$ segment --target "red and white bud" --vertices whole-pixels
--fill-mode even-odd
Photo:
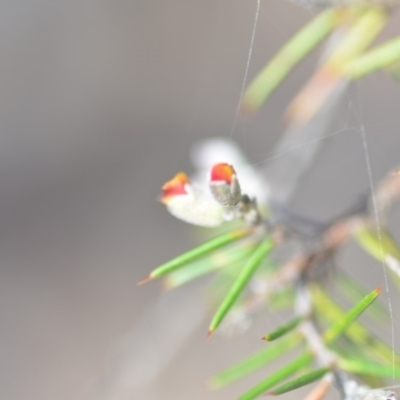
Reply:
[[[177,196],[184,196],[189,195],[190,191],[190,181],[186,174],[182,172],[179,172],[169,181],[165,183],[162,187],[162,194],[160,200],[163,204],[167,205],[171,200]]]
[[[222,205],[227,206],[231,206],[236,205],[240,201],[241,197],[241,189],[237,177],[236,173],[234,169],[230,164],[224,163],[218,163],[213,166],[210,173],[210,189],[213,196],[216,201]]]
[[[225,221],[224,212],[224,207],[218,203],[207,193],[193,187],[187,175],[181,172],[177,174],[174,178],[164,184],[162,188],[162,193],[160,200],[167,208],[169,212],[177,218],[189,223],[200,226],[210,227],[214,227],[219,225]]]

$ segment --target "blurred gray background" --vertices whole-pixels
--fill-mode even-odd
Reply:
[[[0,398],[6,400],[136,399],[149,400],[184,400],[231,399],[265,375],[265,370],[226,390],[216,393],[205,391],[204,378],[261,346],[259,339],[270,325],[264,319],[245,335],[228,339],[217,337],[205,342],[207,321],[201,303],[201,286],[194,286],[164,295],[157,284],[137,288],[135,283],[156,265],[195,243],[195,235],[190,227],[173,219],[156,200],[161,185],[180,169],[190,172],[189,148],[202,137],[230,135],[242,84],[255,13],[256,1],[224,0],[158,1],[132,0],[94,1],[2,0],[0,10],[0,116],[0,355]],[[326,219],[344,209],[369,187],[360,132],[360,120],[366,128],[375,181],[399,161],[400,89],[388,76],[378,73],[363,80],[350,90],[337,120],[338,134],[326,139],[324,151],[300,187],[293,204],[296,210],[314,218]],[[279,118],[290,98],[310,74],[316,59],[315,55],[302,64],[255,119],[237,123],[232,137],[241,144],[251,163],[261,163],[269,157],[284,126]],[[310,12],[281,0],[262,1],[249,77],[253,76],[278,47],[309,19]],[[382,282],[382,269],[351,245],[343,253],[344,267],[369,282]],[[400,23],[397,17],[386,30],[383,37],[394,36]],[[392,224],[396,234],[396,213]],[[291,153],[281,156],[282,163]]]

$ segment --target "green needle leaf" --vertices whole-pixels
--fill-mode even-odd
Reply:
[[[382,7],[375,6],[367,8],[364,14],[359,18],[346,36],[333,52],[326,63],[332,67],[338,68],[343,72],[343,67],[361,55],[365,50],[377,36],[384,27],[388,19],[388,12]]]
[[[252,231],[248,228],[241,228],[218,236],[190,250],[163,264],[151,272],[149,276],[138,283],[138,285],[143,284],[155,278],[157,278],[169,273],[198,258],[205,255],[210,252],[242,238],[248,235]]]
[[[210,324],[208,336],[210,336],[220,324],[243,290],[256,270],[260,265],[268,253],[272,250],[274,243],[271,238],[267,238],[259,244],[252,254],[249,257],[243,268],[234,282],[231,288],[225,297],[215,314]]]
[[[312,361],[313,357],[311,353],[307,352],[300,355],[296,359],[280,369],[271,375],[266,379],[255,386],[239,398],[239,400],[252,400],[256,398],[283,380],[292,375],[301,369],[309,365]]]
[[[373,257],[379,261],[384,262],[387,255],[391,255],[396,258],[400,258],[400,251],[397,245],[394,240],[386,229],[381,229],[380,235],[371,228],[369,227],[363,227],[356,232],[354,236],[358,244],[368,253]]]
[[[296,328],[303,319],[304,318],[298,317],[293,319],[285,324],[279,327],[273,331],[263,337],[262,339],[268,341],[273,341],[281,337]]]
[[[358,79],[378,69],[381,69],[389,66],[400,60],[400,37],[397,37],[371,50],[350,63],[344,67],[344,73],[352,79]]]
[[[346,332],[346,336],[350,338],[353,342],[357,344],[362,348],[368,349],[369,353],[382,362],[386,363],[391,366],[393,353],[391,348],[382,341],[377,338],[359,322],[355,321],[348,329]],[[312,292],[313,302],[320,316],[329,322],[337,321],[344,318],[346,312],[339,306],[318,286],[314,285],[312,288]],[[395,353],[395,362],[400,364],[400,356]]]
[[[296,334],[287,337],[278,342],[272,344],[266,347],[262,350],[256,353],[236,364],[216,374],[208,380],[208,385],[213,389],[219,389],[247,375],[279,357],[295,347],[297,345],[303,340],[302,336],[300,334]]]
[[[286,44],[281,49],[275,56],[258,74],[250,84],[245,92],[241,106],[242,110],[248,114],[252,114],[258,111],[261,106],[295,66],[329,34],[339,20],[340,11],[335,9],[330,9],[323,12],[319,15],[302,29]]]
[[[360,361],[356,360],[352,360],[341,358],[338,361],[338,366],[345,371],[351,373],[367,375],[386,378],[400,379],[400,367],[395,365],[391,366],[387,366],[379,364],[374,364],[367,362],[364,360]]]
[[[358,298],[364,297],[369,291],[364,287],[346,272],[342,270],[343,271],[339,271],[337,278],[338,282],[337,286],[343,296],[345,297],[354,304],[360,299]],[[367,310],[372,318],[380,323],[388,317],[388,312],[385,306],[379,301],[373,302]]]
[[[318,380],[324,376],[324,375],[330,371],[330,368],[321,368],[303,375],[293,380],[282,385],[267,394],[278,395],[291,391],[309,384]]]
[[[234,244],[234,245],[219,251],[215,251],[211,255],[204,258],[197,259],[181,268],[178,269],[167,275],[164,280],[165,285],[167,289],[174,289],[215,270],[236,264],[242,261],[249,256],[249,255],[254,249],[256,243],[246,241],[247,243]]]
[[[331,327],[324,333],[324,339],[327,344],[333,341],[341,335],[346,332],[349,327],[359,316],[362,312],[366,310],[371,303],[377,298],[381,290],[382,289],[378,288],[370,293],[366,296],[357,304],[341,318]]]
[[[396,285],[400,288],[400,250],[395,241],[387,229],[382,228],[379,234],[369,227],[364,227],[357,231],[354,236],[359,245],[368,253],[377,260],[385,264],[389,269]]]

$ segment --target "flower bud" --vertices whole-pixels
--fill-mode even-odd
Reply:
[[[222,205],[228,206],[227,205],[231,206],[235,205],[240,201],[241,197],[241,191],[239,183],[234,168],[230,164],[224,163],[220,163],[213,166],[210,173],[210,189],[213,196],[216,201]]]
[[[167,205],[173,198],[177,196],[188,195],[190,191],[190,181],[186,174],[182,172],[179,172],[169,181],[165,183],[162,187],[162,194],[160,200],[163,204]]]
[[[162,193],[160,200],[167,208],[169,212],[177,218],[189,223],[200,226],[210,227],[214,227],[219,225],[225,221],[224,208],[221,204],[217,203],[209,193],[206,193],[192,186],[187,175],[181,172],[177,174],[174,178],[164,184],[162,188]]]

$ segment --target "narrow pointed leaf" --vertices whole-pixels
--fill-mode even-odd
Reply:
[[[337,278],[338,280],[338,284],[337,286],[343,296],[353,303],[357,302],[360,298],[365,296],[369,291],[364,287],[346,272],[344,271],[340,271]],[[382,324],[382,320],[388,318],[388,312],[386,307],[379,300],[373,302],[367,311],[373,319]]]
[[[365,51],[381,31],[384,27],[388,19],[388,13],[383,7],[369,7],[361,17],[357,19],[357,21],[352,28],[347,36],[335,50],[329,58],[326,63],[332,67],[342,69],[349,61],[353,60]]]
[[[292,349],[303,340],[302,335],[298,334],[296,335],[292,335],[285,338],[278,342],[272,344],[266,347],[262,350],[234,365],[216,374],[208,380],[208,385],[213,389],[219,389],[247,375],[281,356]]]
[[[204,300],[208,309],[212,310],[216,310],[223,300],[226,294],[229,290],[238,275],[242,269],[245,261],[244,259],[242,262],[235,263],[224,268],[218,271],[218,272],[213,278],[213,279],[208,286],[207,284]],[[234,305],[237,306],[239,301]]]
[[[173,289],[183,285],[202,276],[226,266],[241,262],[253,251],[255,244],[253,243],[239,243],[222,250],[213,252],[211,255],[204,258],[197,259],[181,268],[175,270],[167,275],[164,280],[166,288]]]
[[[358,79],[378,69],[381,69],[389,66],[400,60],[400,37],[397,37],[369,51],[350,63],[344,67],[344,73],[353,79]]]
[[[382,362],[391,365],[393,352],[392,353],[392,348],[377,338],[359,322],[355,321],[346,331],[346,336],[362,348],[368,348],[370,354]],[[313,302],[320,316],[321,317],[330,322],[334,322],[343,319],[346,314],[346,312],[338,305],[318,286],[314,285],[312,288],[312,292]],[[395,362],[400,364],[400,356],[395,353]]]
[[[160,277],[177,269],[190,262],[215,250],[242,238],[248,235],[252,231],[247,228],[241,228],[218,236],[186,252],[163,264],[152,271],[148,277],[139,283],[140,284],[152,279]]]
[[[338,366],[345,371],[351,373],[369,375],[386,378],[400,379],[400,367],[395,365],[391,366],[387,366],[379,364],[375,364],[368,362],[364,360],[360,361],[356,360],[352,360],[340,358],[338,362]]]
[[[273,331],[263,337],[264,340],[269,341],[273,341],[292,331],[292,330],[296,328],[303,319],[304,318],[298,317],[297,317],[286,323],[286,324],[282,325]]]
[[[360,316],[362,312],[366,310],[371,303],[377,298],[381,290],[382,289],[376,289],[370,293],[366,296],[340,319],[331,327],[324,333],[323,337],[326,343],[329,343],[333,341],[341,335],[346,332],[350,325]]]
[[[210,283],[206,288],[205,299],[207,307],[211,310],[217,310],[220,304],[221,304],[229,290],[242,270],[245,263],[260,241],[258,243],[254,243],[251,253],[248,254],[247,257],[240,262],[234,263],[218,270]],[[263,281],[268,280],[272,273],[277,270],[277,264],[268,254],[257,269],[257,275],[255,279]],[[246,301],[250,298],[246,296],[240,296],[234,305],[235,308],[242,307],[244,312],[250,307],[251,309],[251,302]]]
[[[311,353],[307,352],[300,355],[294,360],[280,369],[258,384],[251,389],[240,397],[239,400],[253,400],[285,379],[294,374],[301,369],[307,366],[312,362],[313,356]]]
[[[320,111],[322,107],[348,77],[344,75],[344,67],[350,62],[360,56],[376,37],[385,25],[388,18],[388,13],[381,7],[368,7],[364,13],[359,17],[346,35],[342,39],[322,65],[291,103],[288,108],[286,113],[287,117],[292,124],[299,125],[307,123],[310,120]]]
[[[355,233],[355,238],[359,245],[368,253],[377,260],[385,264],[389,269],[394,282],[400,289],[400,250],[395,241],[388,230],[384,228],[380,230],[379,234],[371,228],[367,227],[364,227]]]
[[[204,260],[197,260],[184,266],[184,267],[176,270],[166,276],[163,281],[164,286],[168,289],[175,289],[188,283],[207,274],[212,272],[222,267],[219,263],[219,261],[215,262],[213,258],[211,257]]]
[[[245,287],[256,270],[273,247],[273,241],[271,238],[267,238],[258,245],[258,246],[250,256],[227,294],[216,312],[209,326],[209,335],[218,327]]]
[[[252,114],[258,111],[261,106],[295,66],[311,51],[328,35],[339,20],[340,11],[333,9],[329,9],[319,15],[296,34],[290,41],[286,43],[268,64],[261,70],[248,87],[243,97],[241,108],[246,114]]]
[[[330,371],[330,368],[322,368],[315,370],[305,374],[297,378],[278,387],[268,394],[278,395],[297,389],[304,386],[321,379],[324,375]]]
[[[379,234],[371,228],[367,227],[364,227],[356,232],[354,237],[359,245],[374,258],[381,262],[385,262],[385,258],[388,254],[398,258],[400,257],[400,251],[397,245],[394,240],[386,229],[381,229]]]

